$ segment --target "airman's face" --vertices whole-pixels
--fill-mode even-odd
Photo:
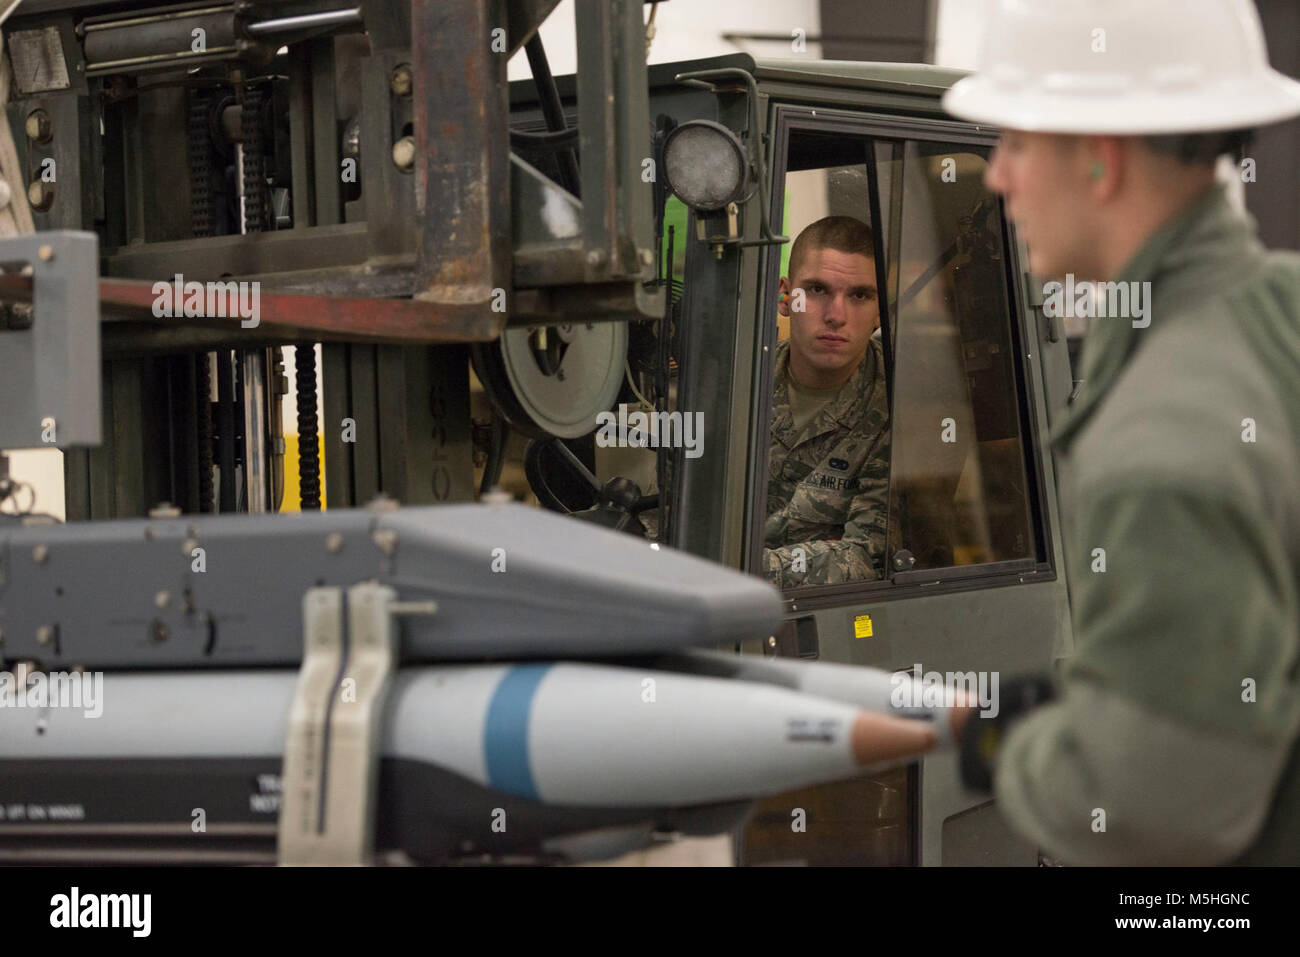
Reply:
[[[1069,272],[1079,272],[1095,259],[1089,228],[1090,223],[1088,162],[1075,137],[1007,130],[1002,135],[985,172],[984,185],[1004,198],[1007,214],[1016,225],[1018,237],[1028,244],[1030,269],[1037,276],[1048,280]]]
[[[848,380],[865,354],[869,339],[880,323],[874,260],[866,256],[829,249],[812,249],[805,251],[793,277],[782,277],[779,290],[785,295],[779,306],[781,313],[790,317],[790,363],[795,379],[811,388],[829,388]]]

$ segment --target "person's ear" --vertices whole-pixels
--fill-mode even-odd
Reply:
[[[1089,163],[1088,176],[1091,194],[1094,200],[1104,202],[1113,199],[1122,186],[1125,167],[1128,157],[1128,145],[1122,138],[1115,136],[1088,137],[1087,163]]]
[[[788,277],[782,276],[779,282],[778,309],[781,316],[790,317],[789,299],[791,288]]]

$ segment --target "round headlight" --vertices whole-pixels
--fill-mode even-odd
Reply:
[[[730,203],[744,200],[753,190],[744,146],[733,132],[720,124],[706,120],[694,120],[679,125],[668,134],[663,146],[665,173],[670,190],[687,205],[698,210],[710,211],[722,209]]]

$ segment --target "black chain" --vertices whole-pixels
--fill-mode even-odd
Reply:
[[[246,83],[243,89],[241,116],[245,233],[262,232],[268,228],[268,208],[265,169],[265,155],[261,121],[262,105],[262,88]]]
[[[191,92],[188,117],[188,148],[187,153],[191,193],[191,210],[192,230],[194,237],[205,237],[214,235],[214,200],[212,188],[212,148],[209,124],[210,99],[206,91],[197,89]]]
[[[298,435],[299,435],[298,461],[301,510],[321,510],[320,462],[318,442],[316,370],[315,346],[309,343],[297,345],[295,349]]]
[[[197,399],[197,418],[199,473],[199,513],[209,513],[213,511],[214,489],[213,473],[214,463],[214,454],[213,450],[214,434],[211,395],[211,371],[207,352],[194,356]]]

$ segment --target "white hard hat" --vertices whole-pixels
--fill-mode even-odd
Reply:
[[[986,32],[976,73],[957,82],[943,97],[944,109],[960,118],[1027,131],[1117,135],[1198,133],[1255,127],[1300,115],[1300,84],[1269,67],[1259,16],[1250,0],[999,0]]]

